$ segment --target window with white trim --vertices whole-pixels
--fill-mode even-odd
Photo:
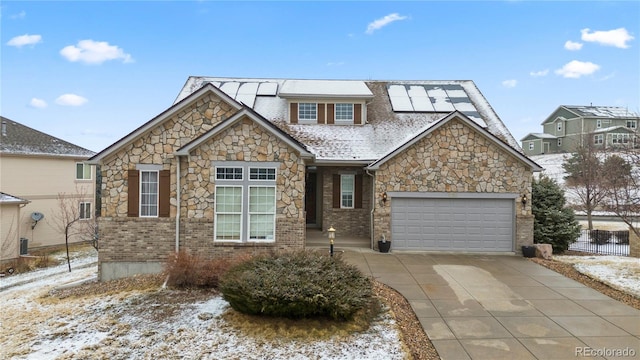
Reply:
[[[298,120],[301,121],[317,121],[317,104],[315,103],[298,103]]]
[[[557,125],[557,131],[562,131],[562,122],[558,122]]]
[[[529,149],[530,151],[534,150],[534,142],[530,141],[532,142],[529,142]]]
[[[335,123],[341,122],[346,123],[344,122],[353,123],[354,117],[354,107],[352,103],[335,103]]]
[[[246,163],[239,166],[216,166],[216,173],[214,240],[218,241],[253,242],[275,242],[276,198],[276,167],[260,166],[253,166],[259,163]],[[248,172],[248,177],[242,175]]]
[[[76,163],[76,180],[91,180],[92,176],[91,171],[91,165],[90,165],[83,163]]]
[[[562,146],[562,138],[558,138],[557,141],[557,146],[560,147]]]
[[[601,119],[597,119],[596,122],[596,128],[600,129],[602,126],[602,121]]]
[[[241,241],[242,210],[242,194],[243,190],[242,186],[216,186],[215,203],[215,239],[220,240]]]
[[[340,188],[341,192],[340,197],[341,195],[341,208],[346,208],[350,209],[354,208],[354,199],[355,179],[355,175],[347,174],[343,174],[341,177],[341,186]]]
[[[629,134],[612,134],[612,144],[626,144],[629,142],[630,136]]]
[[[140,173],[140,212],[139,210],[140,217],[158,217],[159,195],[158,193],[159,189],[159,171],[153,171],[141,170]]]
[[[91,219],[91,203],[89,202],[80,202],[79,205],[79,219],[83,220],[87,219]]]
[[[594,136],[594,144],[598,145],[603,144],[604,140],[604,138],[602,134],[598,134]]]
[[[626,127],[632,129],[637,129],[637,121],[635,120],[627,120],[626,123]]]

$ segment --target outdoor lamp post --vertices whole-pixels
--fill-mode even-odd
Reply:
[[[328,236],[330,243],[330,255],[332,258],[334,251],[334,246],[335,232],[336,230],[331,226],[328,230]]]

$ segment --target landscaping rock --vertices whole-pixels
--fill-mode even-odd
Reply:
[[[536,250],[536,257],[541,258],[548,260],[552,259],[552,245],[550,244],[535,244]]]

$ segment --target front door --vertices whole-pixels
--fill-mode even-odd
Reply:
[[[316,224],[316,191],[317,177],[317,173],[313,172],[308,172],[306,181],[305,198],[306,222],[308,224]]]

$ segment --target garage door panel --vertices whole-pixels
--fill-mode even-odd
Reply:
[[[488,199],[410,198],[394,197],[391,210],[393,247],[399,249],[448,251],[513,251],[513,226],[514,212],[512,199]]]

